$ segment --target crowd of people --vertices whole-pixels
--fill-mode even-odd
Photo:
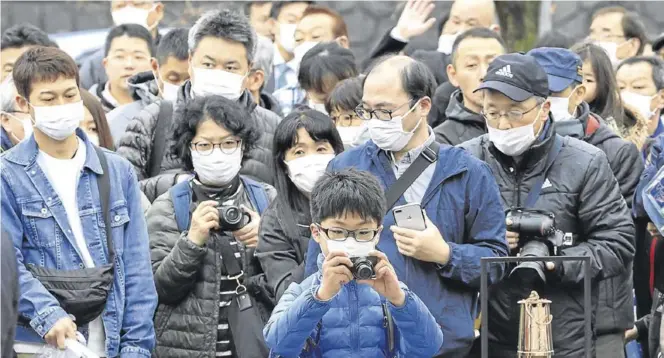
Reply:
[[[503,40],[495,5],[492,0],[455,0],[440,27],[435,51],[416,48],[408,42],[436,25],[432,0],[408,0],[398,20],[360,64],[350,49],[352,35],[338,12],[310,1],[246,2],[243,10],[209,10],[187,28],[160,28],[168,2],[112,0],[109,7],[115,25],[100,46],[73,59],[36,26],[20,23],[1,34],[0,128],[2,267],[2,357],[38,357],[48,347],[66,349],[77,341],[97,357],[480,357],[479,316],[488,317],[489,357],[516,357],[520,336],[520,301],[535,291],[550,302],[553,357],[626,357],[626,344],[637,340],[645,357],[659,358],[664,340],[661,317],[664,306],[664,143],[664,34],[650,40],[639,14],[617,6],[597,8],[583,40],[553,30],[526,53],[514,53]],[[510,256],[589,256],[589,271],[578,261],[491,264],[486,274],[488,310],[480,313],[481,259]],[[585,352],[584,279],[591,273],[592,352]]]

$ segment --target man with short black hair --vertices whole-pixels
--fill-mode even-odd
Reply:
[[[476,91],[484,91],[482,112],[487,122],[488,134],[463,143],[461,147],[488,164],[501,191],[503,208],[508,211],[506,236],[512,255],[531,256],[589,256],[593,303],[593,327],[597,316],[598,281],[620,276],[631,263],[634,252],[634,225],[625,201],[604,153],[593,146],[571,137],[559,137],[550,116],[551,105],[547,75],[534,58],[523,54],[514,53],[500,56],[493,60],[482,83]],[[551,301],[553,348],[557,357],[577,357],[586,355],[584,342],[583,297],[584,264],[577,261],[562,261],[531,264],[509,265],[509,275],[491,288],[488,294],[488,311],[481,314],[488,316],[491,358],[516,357],[519,332],[519,301],[528,297],[534,291]],[[523,214],[540,223],[554,215],[555,234],[545,236],[522,229],[516,221]],[[542,240],[550,242],[551,246],[543,246]],[[479,356],[479,339],[475,347]]]
[[[639,150],[635,145],[621,138],[605,124],[603,119],[589,110],[589,106],[584,100],[586,88],[583,84],[582,69],[583,63],[580,57],[570,50],[557,48],[538,48],[528,52],[547,73],[550,93],[551,113],[557,135],[577,138],[602,150],[606,155],[621,192],[629,207],[644,167]],[[595,328],[597,333],[597,357],[624,357],[624,331],[633,327],[634,318],[632,273],[632,265],[628,264],[624,273],[616,277],[600,281],[598,309]]]
[[[370,135],[372,140],[342,153],[330,162],[327,170],[331,172],[350,167],[369,171],[377,177],[393,201],[388,203],[388,213],[383,220],[384,228],[376,248],[386,254],[396,271],[397,277],[419,296],[433,314],[443,331],[444,340],[440,358],[465,357],[474,339],[473,320],[477,317],[478,297],[480,278],[480,258],[485,257],[499,257],[507,255],[503,210],[495,180],[486,165],[459,148],[438,145],[426,119],[435,87],[434,76],[425,65],[405,56],[395,56],[383,60],[369,72],[364,80],[362,102],[356,110],[359,117],[367,121]],[[391,210],[394,205],[420,204],[425,213],[426,230],[410,230],[397,226]],[[487,278],[491,285],[497,283],[503,276],[504,264],[490,265]],[[305,276],[313,272],[310,262],[315,262],[319,248],[311,241],[307,255]],[[410,167],[420,173],[404,183],[400,178],[408,178]]]
[[[272,38],[270,21],[269,23],[271,10],[273,5],[272,1],[247,1],[244,5],[244,9],[251,25],[255,30],[257,34],[268,38]]]
[[[16,60],[27,50],[35,46],[58,47],[56,43],[51,40],[45,32],[35,26],[26,23],[13,26],[4,31],[0,40],[0,65],[2,68],[0,75],[0,82],[4,81],[7,76],[11,74]]]
[[[133,100],[132,102],[120,106],[107,113],[107,117],[114,142],[117,146],[129,122],[142,110],[150,104],[162,99],[173,103],[177,100],[178,88],[189,78],[188,49],[187,41],[188,35],[188,29],[182,28],[171,29],[171,30],[163,36],[156,51],[156,61],[150,61],[150,70],[137,73],[126,80],[128,90]]]
[[[589,28],[590,32],[590,38],[606,51],[615,67],[619,61],[643,54],[644,47],[648,41],[645,27],[638,13],[630,11],[620,6],[602,7],[593,14],[591,23]]]
[[[108,82],[94,85],[88,90],[100,99],[105,112],[109,112],[120,106],[134,102],[128,81],[131,77],[143,71],[147,71],[156,66],[156,61],[154,57],[154,48],[150,34],[144,27],[134,24],[126,24],[117,26],[111,30],[107,36],[104,50],[106,55],[102,62],[108,77]]]
[[[437,142],[452,145],[456,145],[484,134],[487,132],[485,119],[480,114],[482,106],[482,96],[474,91],[481,83],[492,60],[496,57],[506,52],[505,43],[499,34],[486,28],[474,28],[463,33],[457,38],[454,44],[450,63],[447,67],[447,74],[451,84],[458,88],[449,98],[446,108],[437,108],[440,104],[434,102],[434,107],[443,112],[446,120],[434,129]]]
[[[78,68],[72,58],[57,48],[37,47],[25,52],[17,61],[12,74],[17,90],[16,104],[34,119],[34,134],[18,144],[0,158],[2,168],[0,189],[2,228],[12,240],[17,260],[20,291],[19,314],[15,348],[18,353],[32,354],[39,353],[45,342],[64,350],[66,338],[77,340],[77,330],[86,335],[88,348],[101,357],[149,357],[155,344],[155,333],[152,319],[157,305],[157,295],[152,274],[148,243],[148,234],[141,204],[140,192],[133,169],[129,163],[114,153],[95,146],[78,126],[84,117],[84,106],[80,96]]]
[[[664,61],[656,57],[650,57],[636,56],[628,59],[620,63],[617,69],[616,76],[619,91],[620,90],[622,102],[638,111],[640,115],[648,121],[649,125],[648,130],[652,138],[656,137],[664,133],[664,91]]]

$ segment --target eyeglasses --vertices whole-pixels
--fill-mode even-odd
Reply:
[[[339,115],[341,116],[331,117],[336,126],[343,127],[349,127],[353,126],[354,123],[358,121],[362,121],[363,119],[359,117],[356,113],[351,113],[353,114]]]
[[[370,120],[374,118],[379,120],[386,121],[392,120],[392,114],[411,102],[412,101],[407,101],[409,102],[404,103],[393,110],[379,109],[372,110],[364,108],[361,104],[355,108],[355,112],[361,119],[366,120]]]
[[[518,122],[522,120],[524,115],[541,106],[541,104],[537,104],[537,105],[530,109],[526,111],[522,111],[514,110],[506,112],[500,112],[496,111],[482,112],[481,115],[485,117],[485,119],[493,123],[497,122],[502,116],[506,116],[509,121],[514,122]]]
[[[233,154],[241,145],[242,141],[235,139],[227,139],[222,142],[214,144],[206,141],[200,141],[192,144],[192,148],[198,153],[205,156],[210,155],[214,150],[214,148],[219,148],[223,153],[228,154]]]
[[[347,238],[351,237],[359,242],[367,242],[373,240],[380,230],[381,229],[360,229],[352,231],[341,228],[323,228],[320,224],[316,224],[322,232],[324,232],[329,239],[335,241],[346,241]]]

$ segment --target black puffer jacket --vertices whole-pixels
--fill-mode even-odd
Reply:
[[[272,155],[271,149],[274,133],[280,117],[273,113],[256,105],[249,92],[245,91],[237,101],[247,108],[255,120],[262,135],[256,147],[244,154],[243,163],[240,173],[266,183],[272,183],[273,177],[271,169]],[[154,133],[160,109],[159,103],[153,103],[140,112],[127,126],[125,135],[120,141],[117,152],[132,163],[135,168],[139,181],[148,178],[151,152],[154,145]],[[183,168],[178,160],[169,154],[173,139],[169,138],[160,138],[156,140],[169,140],[161,166],[161,173],[168,172],[178,172]],[[179,90],[178,99],[175,105],[174,122],[178,120],[178,109],[191,99],[191,84],[188,80]]]
[[[434,132],[436,136],[436,140],[440,143],[452,145],[454,146],[487,133],[486,124],[485,120],[480,114],[472,112],[463,105],[463,93],[458,89],[451,95],[449,104],[445,112],[446,118],[445,122],[434,128]]]
[[[147,223],[150,236],[150,250],[155,282],[159,298],[159,305],[155,314],[155,330],[157,346],[152,357],[165,358],[215,358],[220,294],[220,281],[222,266],[219,244],[212,238],[201,248],[188,239],[186,231],[182,233],[178,230],[172,201],[170,193],[165,193],[156,200],[147,215]],[[243,267],[246,277],[254,276],[262,272],[258,261],[253,254],[254,249],[246,249],[243,258]],[[254,209],[246,193],[243,189],[236,202]],[[276,195],[276,191],[270,185],[264,185],[271,202]],[[245,282],[250,290],[249,283]]]
[[[571,136],[582,140],[602,150],[606,155],[613,173],[618,182],[623,197],[630,208],[635,190],[644,167],[639,151],[634,144],[622,139],[606,125],[600,117],[590,112],[588,104],[584,102],[577,110],[579,114],[577,118],[583,127],[582,133],[568,132],[566,122],[555,122],[556,129],[559,134]],[[612,278],[600,281],[599,286],[599,298],[596,325],[597,335],[621,332],[632,327],[634,320],[632,275],[632,265],[627,265],[627,271],[620,275]],[[589,121],[593,122],[591,128],[597,124],[600,125],[594,131],[588,129]]]
[[[309,227],[311,221],[308,209],[304,212],[293,213],[297,227],[297,236],[289,235],[284,227],[283,211],[279,209],[281,204],[276,200],[265,213],[262,218],[258,245],[256,251],[256,256],[259,260],[263,269],[266,274],[268,283],[278,300],[292,282],[299,283],[304,279],[304,263],[311,234]]]
[[[187,180],[193,176],[194,174],[182,171],[183,172],[171,173],[166,173],[140,181],[139,183],[141,190],[149,201],[151,203],[155,201],[160,196],[168,191],[172,187],[178,183]]]
[[[624,273],[634,253],[634,226],[627,206],[620,194],[618,185],[611,171],[604,153],[595,147],[573,138],[564,137],[562,148],[547,175],[545,184],[534,209],[555,213],[557,228],[563,232],[575,234],[574,246],[562,249],[563,256],[589,256],[591,260],[593,307],[596,314],[598,280],[619,276]],[[558,266],[556,272],[550,272],[547,284],[526,285],[514,276],[510,276],[490,288],[488,317],[489,321],[489,339],[493,357],[516,357],[519,321],[519,308],[517,301],[527,297],[533,288],[542,296],[552,301],[551,308],[555,357],[582,357],[584,350],[583,289],[584,268],[582,263],[568,261]],[[541,174],[545,165],[547,155],[554,142],[555,131],[549,120],[546,125],[544,139],[533,145],[524,155],[519,163],[495,149],[486,134],[461,145],[477,157],[487,162],[492,170],[498,184],[505,209],[523,205],[533,183]]]

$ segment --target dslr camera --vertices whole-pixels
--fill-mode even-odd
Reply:
[[[507,225],[507,230],[519,234],[519,247],[521,250],[520,257],[532,257],[555,256],[559,255],[560,248],[564,245],[568,238],[562,231],[556,229],[554,214],[537,210],[513,209],[507,212],[505,221],[512,224]],[[541,281],[546,282],[545,269],[544,262],[521,262],[511,273],[520,275],[525,282],[534,282],[538,277]]]
[[[252,220],[249,214],[244,212],[241,208],[235,205],[222,205],[217,207],[219,216],[219,222],[221,231],[235,231],[240,229],[248,224]]]
[[[375,277],[375,273],[374,269],[378,261],[377,257],[373,256],[362,256],[358,257],[350,257],[353,267],[351,268],[351,272],[354,278],[358,280],[367,280]]]

